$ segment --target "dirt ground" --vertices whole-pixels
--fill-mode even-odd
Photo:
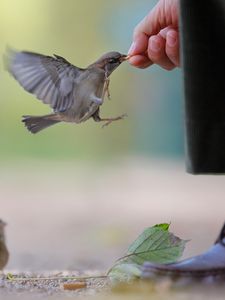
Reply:
[[[100,165],[92,163],[72,162],[43,162],[26,161],[19,163],[5,163],[1,165],[0,176],[0,184],[1,196],[0,201],[1,213],[0,217],[8,223],[6,230],[7,236],[7,243],[10,253],[10,260],[4,273],[30,272],[25,274],[54,274],[64,272],[88,274],[92,272],[102,274],[111,266],[116,259],[122,256],[127,247],[144,228],[160,222],[171,222],[171,231],[182,238],[191,240],[188,244],[184,254],[184,258],[202,252],[213,243],[225,219],[225,176],[192,176],[185,173],[183,163],[172,161],[150,161],[142,159],[131,158]],[[11,286],[8,290],[0,279],[0,293],[7,299],[22,293],[24,299],[23,289]],[[91,288],[83,292],[54,294],[54,299],[81,296],[87,296],[95,294],[96,290]],[[31,289],[31,295],[36,296],[41,296],[37,289]],[[163,295],[154,294],[161,299]],[[45,299],[50,296],[45,292]],[[100,282],[100,288],[105,282]],[[113,294],[113,299],[118,296]],[[177,299],[173,294],[172,298]]]

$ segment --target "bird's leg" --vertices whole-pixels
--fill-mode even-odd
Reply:
[[[106,91],[107,97],[110,101],[111,97],[109,89],[109,86],[110,80],[108,77],[106,80],[106,85],[105,83],[106,87]]]
[[[102,125],[102,129],[103,128],[107,126],[113,122],[116,121],[124,119],[126,116],[127,118],[127,114],[123,114],[123,115],[117,117],[107,118],[101,118],[99,115],[99,110],[97,110],[93,116],[92,116],[95,121],[98,122],[106,122],[106,123]]]
[[[100,121],[107,122],[103,124],[102,127],[103,128],[111,124],[112,122],[124,119],[126,116],[127,118],[127,114],[123,114],[123,115],[117,117],[109,118],[101,118]]]
[[[110,100],[111,98],[109,90],[109,86],[110,80],[108,76],[107,77],[107,73],[105,73],[105,79],[103,91],[103,97],[102,97],[104,100],[105,94],[107,94],[107,98]]]

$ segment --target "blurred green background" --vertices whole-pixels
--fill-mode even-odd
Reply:
[[[0,78],[1,82],[0,95],[1,106],[0,115],[0,156],[2,160],[26,158],[104,160],[114,157],[134,154],[161,157],[178,157],[183,154],[182,103],[181,81],[180,70],[168,72],[154,66],[146,70],[138,70],[125,63],[111,76],[111,94],[112,100],[105,103],[101,109],[102,116],[116,116],[126,112],[129,117],[123,121],[114,123],[106,129],[101,129],[101,125],[91,120],[79,125],[67,124],[61,124],[48,129],[34,136],[26,130],[21,122],[21,116],[29,114],[34,115],[50,113],[49,107],[36,100],[34,96],[24,91],[14,79],[4,69],[3,62],[1,59],[0,70]],[[93,1],[85,0],[69,0],[65,1],[55,0],[0,0],[0,52],[1,58],[7,46],[20,50],[27,50],[49,55],[55,53],[64,57],[77,66],[84,67],[98,58],[102,53],[113,50],[126,53],[130,46],[133,30],[135,26],[157,1],[149,0],[138,1],[130,0],[116,0],[112,1],[98,0]]]

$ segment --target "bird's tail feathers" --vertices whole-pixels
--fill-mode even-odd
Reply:
[[[23,116],[22,123],[23,121],[26,127],[30,132],[34,134],[39,132],[40,131],[57,123],[61,121],[59,120],[57,120],[57,116],[53,114],[49,115],[43,116]]]

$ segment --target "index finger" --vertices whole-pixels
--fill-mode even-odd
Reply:
[[[133,56],[139,54],[144,53],[147,51],[148,47],[148,40],[151,35],[159,32],[160,28],[157,24],[156,17],[158,14],[159,7],[159,3],[158,3],[155,8],[153,8],[147,16],[135,27],[133,35],[133,42],[128,53]]]

